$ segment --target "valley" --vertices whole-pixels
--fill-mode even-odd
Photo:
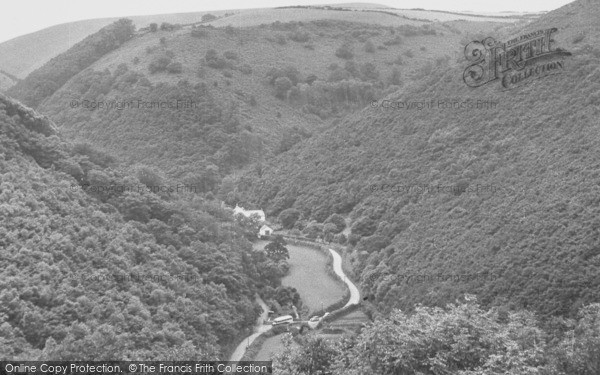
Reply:
[[[376,4],[296,5],[267,8],[208,11],[199,4],[198,12],[89,20],[59,25],[0,43],[0,361],[73,360],[200,361],[217,359],[273,361],[273,374],[542,375],[596,375],[600,373],[600,158],[600,7],[598,0],[563,0],[563,5],[529,12],[480,12],[397,8]]]

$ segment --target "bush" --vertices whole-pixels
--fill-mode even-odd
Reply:
[[[363,64],[361,67],[361,73],[362,77],[366,80],[375,80],[379,79],[379,72],[376,67],[373,63],[368,62],[368,63]]]
[[[580,42],[585,38],[585,34],[582,32],[581,31],[573,40],[573,44],[576,44]]]
[[[172,60],[169,56],[163,55],[162,56],[158,56],[151,61],[149,65],[149,69],[150,73],[154,73],[159,72],[166,70],[169,65],[171,64]]]
[[[175,29],[176,27],[176,25],[165,22],[163,22],[160,26],[160,30],[165,31],[171,31]]]
[[[152,32],[156,32],[158,29],[158,25],[155,23],[151,23],[149,26],[150,31]]]
[[[375,47],[371,40],[367,40],[364,46],[365,52],[370,53],[374,53],[375,51]]]
[[[238,60],[239,57],[237,53],[232,51],[227,51],[224,53],[224,57],[227,59],[234,60]]]
[[[277,44],[282,45],[288,44],[287,43],[286,39],[284,35],[279,34],[278,36],[277,34],[275,41],[276,39]]]
[[[166,70],[170,73],[176,74],[182,72],[182,64],[179,62],[171,62],[166,68]]]
[[[248,75],[252,73],[252,69],[250,65],[246,64],[245,64],[240,67],[239,66],[239,71],[244,74]]]
[[[310,36],[309,32],[297,30],[289,34],[289,39],[296,42],[307,42],[310,40]]]
[[[201,22],[209,22],[217,19],[217,16],[216,16],[212,14],[206,14],[201,17]]]
[[[336,56],[343,59],[352,59],[354,56],[352,49],[352,47],[348,44],[344,44],[338,48],[335,53]]]
[[[206,52],[205,57],[205,61],[208,66],[217,69],[223,69],[229,67],[230,65],[226,60],[218,55],[217,51],[213,49],[210,49]]]
[[[196,27],[191,30],[191,36],[194,37],[199,38],[203,38],[208,36],[208,33],[206,29]]]
[[[291,66],[287,66],[286,68],[272,68],[268,73],[267,71],[267,76],[271,85],[274,85],[276,80],[281,77],[285,77],[289,79],[294,87],[300,80],[300,73],[295,67]]]
[[[383,45],[384,44],[386,46],[398,45],[402,44],[402,39],[400,36],[396,36],[396,37],[390,40],[384,41]]]

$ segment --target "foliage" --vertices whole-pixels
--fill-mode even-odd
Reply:
[[[223,358],[237,341],[239,333],[254,324],[258,308],[253,302],[257,288],[267,285],[276,287],[287,270],[285,262],[275,265],[263,255],[257,254],[230,217],[219,205],[193,196],[171,195],[139,187],[162,183],[161,173],[153,168],[140,166],[130,171],[117,164],[112,158],[86,144],[74,146],[62,140],[51,122],[9,99],[0,95],[0,294],[0,359],[23,360],[42,357],[51,360],[162,359]],[[134,190],[118,189],[130,185]]]
[[[265,251],[268,257],[274,261],[277,262],[281,260],[289,259],[289,253],[286,247],[286,243],[284,239],[281,235],[277,235],[274,239],[265,246]]]
[[[577,323],[580,334],[572,339],[568,333],[562,338],[553,338],[541,329],[534,315],[526,311],[512,312],[497,310],[482,311],[472,296],[466,296],[467,302],[458,305],[452,304],[444,308],[430,308],[419,306],[411,316],[397,309],[391,315],[368,325],[357,337],[343,338],[333,342],[310,336],[299,341],[300,346],[295,345],[288,339],[284,339],[284,349],[274,360],[274,374],[304,374],[323,373],[356,375],[361,374],[396,374],[419,375],[451,374],[468,375],[517,374],[550,374],[557,375],[597,373],[600,356],[597,351],[597,326],[592,325],[600,318],[597,304],[584,308]],[[583,362],[573,349],[579,345],[587,357]],[[593,327],[589,330],[584,330],[590,322]],[[584,348],[587,343],[592,345]]]
[[[286,229],[292,229],[294,226],[296,222],[300,217],[301,213],[299,210],[293,208],[289,208],[284,210],[279,214],[278,219],[282,226]]]
[[[127,19],[121,19],[103,28],[96,33],[87,37],[63,53],[54,58],[33,72],[25,79],[19,82],[7,92],[12,96],[17,98],[25,104],[35,108],[46,98],[50,96],[71,78],[98,60],[107,53],[116,49],[133,37],[135,29],[131,20]]]
[[[338,48],[335,53],[336,56],[343,59],[352,59],[354,56],[353,49],[352,51],[352,46],[349,44],[345,43],[339,47]]]

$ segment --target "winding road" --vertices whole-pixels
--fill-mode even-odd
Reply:
[[[360,300],[360,293],[358,289],[352,281],[350,281],[343,271],[342,266],[342,259],[340,255],[334,249],[329,249],[330,252],[333,258],[333,269],[336,274],[341,278],[348,287],[350,292],[350,297],[348,301],[344,307],[352,305],[358,304]]]
[[[269,309],[261,298],[257,294],[256,299],[263,311],[255,326],[253,334],[245,338],[236,348],[230,357],[229,361],[239,361],[244,355],[248,346],[260,335],[268,331],[273,327],[262,323],[267,320]],[[358,304],[360,300],[360,292],[353,282],[344,274],[342,267],[342,259],[338,252],[330,248],[329,250],[333,258],[333,270],[344,282],[347,286],[350,292],[350,298],[344,307],[352,305]],[[313,324],[318,326],[318,322],[308,322],[312,329]]]
[[[247,337],[237,346],[235,350],[230,357],[229,361],[240,361],[244,354],[247,348],[257,337],[263,333],[268,331],[272,328],[272,324],[262,324],[267,320],[269,311],[268,307],[265,303],[260,297],[261,296],[256,295],[256,300],[263,310],[255,325],[253,334]]]

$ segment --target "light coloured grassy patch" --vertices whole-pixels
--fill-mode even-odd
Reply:
[[[307,247],[287,244],[287,247],[289,251],[290,257],[288,261],[290,265],[290,273],[282,279],[282,284],[286,286],[291,286],[297,289],[305,306],[314,311],[334,303],[341,299],[345,292],[345,288],[332,277],[327,270],[327,256],[323,253],[317,250]]]

